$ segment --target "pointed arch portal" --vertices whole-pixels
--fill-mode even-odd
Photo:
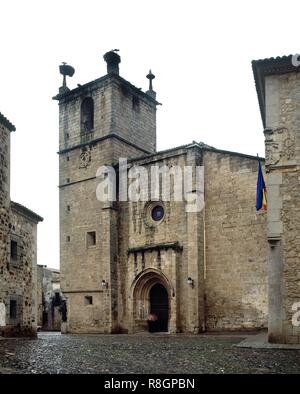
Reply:
[[[133,311],[134,331],[143,330],[148,330],[147,323],[147,317],[150,312],[155,313],[158,318],[158,323],[155,331],[168,331],[171,308],[170,308],[173,291],[168,279],[160,272],[150,270],[152,271],[145,271],[139,276],[138,276],[133,284]]]

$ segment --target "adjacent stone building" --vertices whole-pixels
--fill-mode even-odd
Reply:
[[[160,322],[159,329],[163,331],[197,333],[205,331],[253,329],[265,327],[267,323],[267,258],[266,213],[255,211],[255,198],[258,162],[256,157],[217,149],[197,142],[161,152],[156,152],[156,109],[158,104],[152,84],[154,76],[151,72],[146,76],[150,81],[148,92],[143,92],[119,76],[120,55],[112,51],[104,55],[107,65],[107,75],[69,91],[64,83],[55,99],[59,101],[59,156],[61,288],[67,299],[67,332],[94,333],[135,332],[147,329],[147,316],[149,312],[156,313]],[[187,209],[187,200],[179,201],[174,197],[183,183],[170,182],[171,201],[165,201],[160,194],[145,201],[128,201],[117,185],[116,201],[99,201],[97,195],[100,179],[97,172],[100,166],[112,165],[116,171],[117,184],[123,169],[117,165],[119,158],[126,158],[125,175],[139,166],[150,176],[154,165],[170,169],[179,168],[184,174],[184,168],[190,166],[195,174],[198,167],[204,168],[200,190],[195,176],[185,192],[193,199],[200,198],[202,209]]]
[[[36,335],[37,314],[36,295],[37,233],[37,223],[43,220],[40,216],[23,206],[10,200],[10,133],[16,129],[0,112],[0,334],[7,336],[14,335],[12,336],[25,335],[32,336]]]
[[[60,331],[61,329],[62,316],[61,309],[63,298],[60,288],[60,271],[56,269],[45,267],[47,266],[39,265],[37,267],[38,272],[37,277],[38,318],[38,328],[47,331]]]
[[[300,71],[298,55],[253,61],[253,68],[259,102],[265,137],[267,183],[268,199],[268,218],[267,233],[269,248],[269,264],[268,268],[269,286],[268,336],[270,342],[285,343],[300,343],[300,210],[300,89]]]

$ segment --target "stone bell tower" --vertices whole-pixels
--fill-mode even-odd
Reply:
[[[119,310],[118,305],[118,205],[98,201],[96,195],[97,182],[96,175],[98,167],[116,162],[120,157],[127,158],[156,152],[156,104],[155,95],[152,87],[145,93],[118,75],[121,59],[116,50],[105,53],[104,58],[107,64],[107,74],[102,77],[71,90],[66,85],[64,76],[74,74],[72,67],[65,64],[59,68],[64,77],[63,85],[54,99],[59,101],[59,180],[60,202],[60,257],[62,290],[67,298],[67,332],[98,332],[109,333],[118,331]]]

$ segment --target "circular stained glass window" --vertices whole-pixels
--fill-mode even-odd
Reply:
[[[164,215],[164,208],[160,205],[155,205],[151,212],[151,216],[154,221],[159,221],[163,219]]]

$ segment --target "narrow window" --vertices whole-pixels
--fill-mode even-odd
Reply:
[[[70,210],[70,205],[67,205],[67,211],[70,212],[71,208]]]
[[[84,301],[85,305],[92,305],[93,303],[93,297],[91,296],[85,296],[85,297]]]
[[[81,108],[81,132],[87,132],[91,131],[94,127],[94,103],[92,98],[91,97],[87,97],[82,101]]]
[[[17,315],[17,304],[16,300],[10,300],[10,318],[12,319],[16,319]]]
[[[67,183],[70,183],[70,178],[67,178]]]
[[[67,236],[67,242],[70,242],[70,236]]]
[[[18,256],[17,253],[18,249],[18,245],[16,241],[12,240],[11,241],[11,260],[16,261],[17,261]]]
[[[96,245],[96,232],[94,231],[90,232],[87,232],[87,247],[93,246]]]
[[[68,157],[70,156],[67,156],[67,160],[68,162],[70,158]]]

